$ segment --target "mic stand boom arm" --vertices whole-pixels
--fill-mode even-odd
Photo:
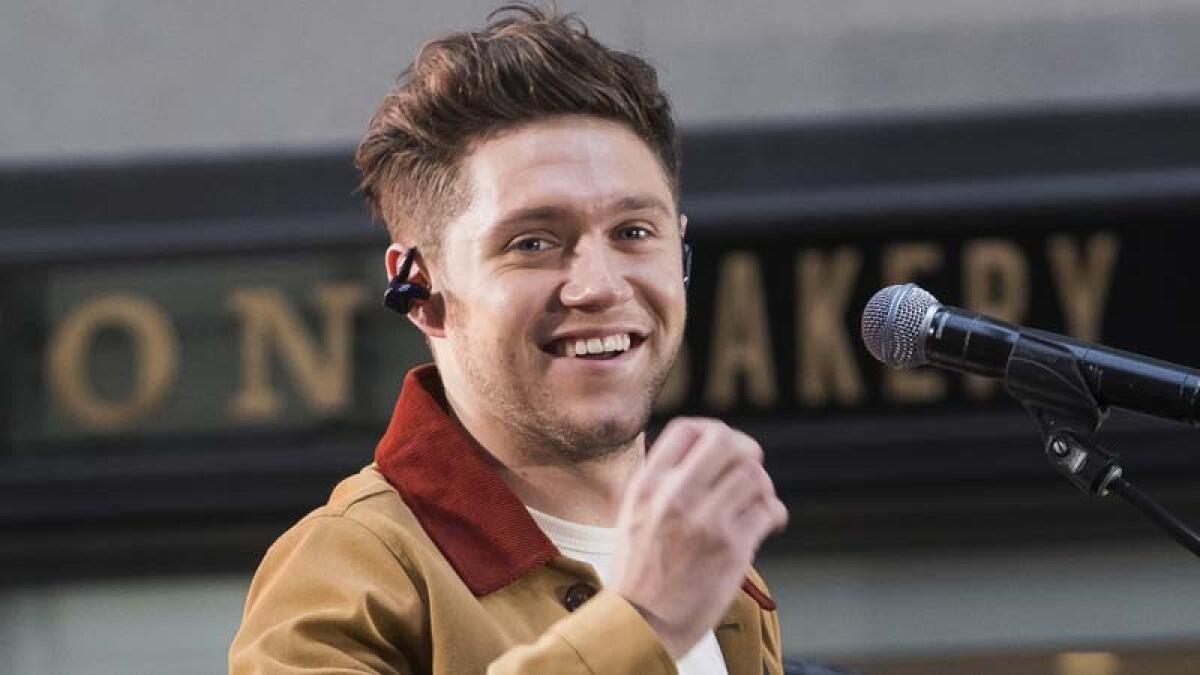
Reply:
[[[1005,378],[1006,390],[1020,402],[1035,420],[1042,435],[1047,459],[1056,470],[1087,495],[1101,497],[1116,493],[1169,533],[1177,542],[1200,557],[1200,535],[1154,500],[1124,479],[1118,456],[1093,442],[1092,437],[1107,416],[1107,406],[1096,400],[1084,377],[1072,352],[1061,345],[1029,335],[1022,335],[1016,342],[1007,363]]]

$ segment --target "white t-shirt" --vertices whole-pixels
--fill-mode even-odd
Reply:
[[[585,525],[555,517],[527,507],[534,520],[547,536],[566,557],[592,565],[602,583],[608,586],[612,580],[612,559],[615,541],[615,529]],[[679,675],[728,675],[722,652],[713,632],[709,630],[699,642],[676,662]]]

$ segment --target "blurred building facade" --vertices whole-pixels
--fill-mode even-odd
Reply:
[[[686,351],[660,403],[658,420],[681,413],[723,416],[759,438],[794,518],[789,533],[766,546],[759,562],[780,603],[787,651],[884,675],[917,672],[1091,674],[1182,673],[1200,657],[1200,564],[1124,506],[1078,495],[1044,463],[1034,427],[996,386],[937,373],[884,373],[860,348],[855,326],[864,301],[883,284],[915,279],[950,304],[1195,366],[1200,326],[1190,315],[1192,289],[1200,287],[1193,219],[1200,210],[1200,6],[1179,0],[961,2],[707,3],[622,1],[573,5],[601,38],[648,55],[659,67],[685,127],[684,200],[696,253]],[[0,7],[0,425],[0,671],[20,673],[220,672],[253,567],[274,535],[325,498],[336,479],[369,461],[405,367],[427,358],[416,333],[379,308],[381,231],[354,199],[350,151],[375,102],[425,38],[482,22],[487,10],[468,2],[304,5],[278,1],[200,5],[136,1]],[[1200,523],[1200,451],[1186,429],[1115,414],[1101,437],[1124,454],[1129,478]]]

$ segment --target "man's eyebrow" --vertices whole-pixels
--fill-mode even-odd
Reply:
[[[655,210],[666,216],[672,215],[672,209],[660,199],[651,195],[630,195],[622,198],[616,201],[612,209],[615,212],[649,210]]]
[[[566,206],[549,204],[526,207],[518,209],[498,220],[492,229],[499,231],[524,223],[568,220],[578,216],[577,212]],[[604,211],[611,213],[618,213],[648,210],[658,211],[664,216],[670,217],[674,211],[659,198],[652,195],[630,195],[615,200]]]
[[[572,217],[570,209],[554,205],[540,205],[529,207],[521,208],[505,216],[498,221],[493,229],[499,230],[522,223],[562,220]]]

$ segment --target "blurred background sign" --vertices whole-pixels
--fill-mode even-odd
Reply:
[[[1196,109],[1183,107],[858,122],[688,134],[684,202],[696,251],[685,349],[658,404],[659,420],[678,414],[720,415],[760,437],[780,489],[796,500],[819,491],[879,507],[881,520],[847,530],[839,509],[806,526],[805,546],[860,546],[882,534],[897,541],[1028,536],[1025,526],[1076,538],[1090,536],[1069,506],[1058,516],[981,498],[943,505],[940,524],[921,518],[929,502],[980,484],[1052,490],[1077,509],[1095,508],[1058,483],[1041,458],[1035,429],[996,383],[929,370],[885,371],[866,354],[857,332],[861,307],[880,286],[916,280],[945,303],[1194,366],[1200,333],[1184,289],[1200,287],[1194,219],[1200,205],[1200,141],[1188,135]],[[97,519],[116,529],[181,512],[226,518],[243,528],[260,522],[258,539],[197,544],[246,565],[281,526],[313,505],[339,476],[369,460],[406,368],[429,357],[417,331],[381,307],[383,230],[368,222],[352,193],[354,175],[341,153],[7,173],[4,184],[3,318],[6,395],[0,515],[30,538],[12,552],[24,568],[52,574],[60,542],[45,530]],[[1183,428],[1117,414],[1109,430],[1131,474],[1197,505],[1189,488],[1200,475],[1200,454]],[[66,475],[87,498],[63,505],[54,489]],[[135,532],[122,554],[144,562],[150,544]],[[960,526],[966,514],[998,523],[985,533]],[[895,519],[906,512],[915,517],[898,530]],[[175,489],[183,471],[190,489]]]

